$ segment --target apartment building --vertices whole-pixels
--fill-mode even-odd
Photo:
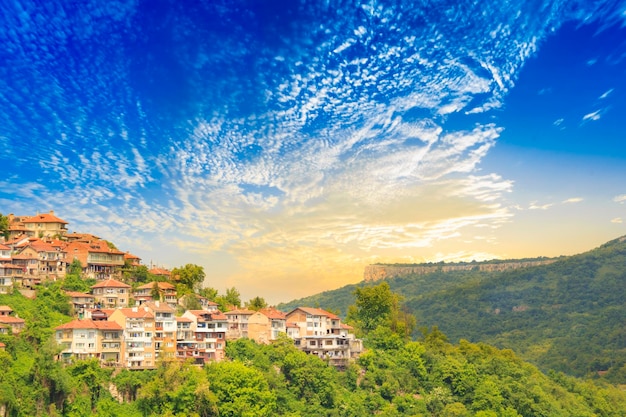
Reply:
[[[57,342],[62,348],[59,358],[65,361],[78,360],[93,358],[98,358],[103,365],[119,366],[123,355],[123,329],[118,323],[110,321],[78,320],[64,324],[55,328],[55,337]]]
[[[175,356],[176,348],[175,348],[177,324],[175,314],[176,310],[166,303],[158,301],[146,302],[141,306],[154,314],[154,331],[153,338],[155,355],[155,359],[163,358],[164,359],[173,359]]]
[[[92,286],[92,293],[99,308],[105,308],[128,307],[129,303],[129,299],[131,295],[130,291],[132,287],[129,285],[114,279],[108,279]]]
[[[44,281],[62,279],[65,277],[67,264],[66,253],[63,249],[63,243],[57,240],[51,240],[45,241],[38,238],[32,237],[13,246],[15,252],[12,256],[12,264],[23,269],[22,282],[23,285],[30,288]]]
[[[121,359],[122,366],[131,369],[153,369],[156,365],[156,358],[154,345],[155,321],[154,314],[148,308],[140,307],[135,307],[131,308],[116,308],[109,316],[108,321],[116,322],[123,330],[123,355]]]
[[[124,252],[111,248],[105,240],[91,240],[87,242],[81,239],[77,239],[68,242],[65,249],[69,263],[76,259],[80,262],[83,268],[82,274],[86,277],[98,280],[103,280],[117,278],[121,277],[121,271],[124,265]]]
[[[226,336],[228,340],[235,340],[241,338],[248,338],[248,324],[250,316],[251,316],[257,312],[245,309],[236,309],[223,313],[226,315],[228,322],[228,327],[227,331]]]
[[[177,342],[177,357],[181,359],[193,358],[195,363],[202,364],[213,361],[221,361],[225,358],[226,333],[228,325],[228,319],[226,315],[218,311],[194,310],[188,310],[183,314],[182,319],[187,319],[191,321],[189,328],[193,333],[194,337],[193,341],[183,338],[183,334],[176,337],[181,337]],[[186,330],[185,322],[182,321],[178,324]]]
[[[260,313],[266,316],[269,320],[269,340],[272,341],[277,340],[280,333],[286,333],[286,314],[274,308],[267,308],[259,310]]]
[[[316,355],[337,367],[345,367],[363,351],[363,345],[361,340],[355,337],[350,326],[343,324],[337,315],[318,308],[299,307],[286,314],[287,323],[290,327],[294,325],[298,327],[298,336],[294,338],[294,342],[297,347],[307,353]],[[291,334],[297,334],[292,329]],[[291,333],[288,327],[288,335]]]

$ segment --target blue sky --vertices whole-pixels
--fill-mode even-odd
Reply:
[[[263,2],[85,2],[78,6],[54,1],[41,5],[27,1],[0,6],[0,161],[6,174],[0,180],[0,212],[26,214],[53,209],[74,231],[94,233],[143,258],[144,262],[171,268],[191,262],[205,266],[207,284],[221,290],[235,285],[246,299],[259,295],[274,303],[362,280],[363,266],[376,262],[417,262],[548,256],[579,253],[626,233],[626,137],[622,121],[626,112],[626,3],[622,1],[554,1],[482,2],[470,5],[453,2],[267,1]]]

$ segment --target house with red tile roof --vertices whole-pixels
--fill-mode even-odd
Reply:
[[[99,359],[102,364],[117,366],[122,363],[123,352],[123,329],[119,324],[113,321],[75,320],[55,328],[55,339],[62,348],[59,357],[65,361],[69,361],[73,359],[79,360],[93,358]]]
[[[234,309],[224,313],[228,320],[228,327],[227,331],[226,336],[228,340],[235,340],[241,338],[248,338],[248,323],[250,316],[256,313],[256,311],[244,309]]]
[[[57,217],[52,209],[49,213],[38,214],[34,216],[21,216],[17,217],[12,214],[8,214],[10,238],[22,234],[35,237],[63,237],[67,232],[67,226],[69,223]]]
[[[167,270],[167,269],[155,267],[148,270],[149,273],[158,277],[163,278],[167,280],[170,280],[171,276],[171,271]]]
[[[136,267],[141,266],[141,259],[139,256],[126,252],[124,255],[125,264],[127,264],[131,266],[132,267]]]
[[[5,328],[10,328],[14,334],[20,333],[25,327],[25,320],[21,318],[10,315],[0,315],[0,325],[4,325]]]
[[[178,302],[177,295],[175,286],[167,282],[155,281],[137,287],[133,295],[136,303],[140,305],[148,301],[161,301],[166,303],[173,308],[177,308]],[[159,294],[159,300],[153,300],[153,294],[155,287]]]
[[[131,294],[131,286],[115,279],[107,279],[107,280],[99,282],[91,287],[95,301],[101,308],[105,308],[128,307]]]
[[[62,245],[57,241],[45,241],[39,238],[31,237],[26,241],[14,246],[14,253],[12,257],[12,263],[17,266],[22,268],[24,273],[22,278],[24,286],[31,288],[36,285],[47,280],[55,280],[64,278],[66,273],[67,261],[66,252],[62,249]]]
[[[86,242],[76,240],[68,243],[65,249],[67,253],[68,264],[75,260],[80,261],[83,269],[83,276],[99,280],[103,280],[121,277],[121,270],[124,265],[124,252],[111,248],[105,240],[97,240]]]
[[[278,339],[280,333],[286,333],[286,315],[285,313],[274,308],[272,307],[263,309],[259,310],[259,312],[269,318],[270,335],[269,338],[272,341]]]
[[[82,314],[84,315],[86,309],[93,309],[95,304],[95,296],[91,294],[87,294],[79,292],[71,291],[65,291],[66,295],[70,298],[70,302],[74,309],[75,313]]]
[[[363,351],[362,341],[354,336],[349,325],[342,324],[338,316],[322,309],[305,307],[298,307],[287,314],[287,333],[292,335],[299,334],[294,339],[295,346],[307,353],[316,355],[333,365],[341,368],[345,367]],[[298,332],[289,329],[294,325],[298,327]]]

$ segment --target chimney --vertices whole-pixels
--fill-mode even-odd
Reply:
[[[160,301],[155,301],[155,305],[158,309],[160,306]]]

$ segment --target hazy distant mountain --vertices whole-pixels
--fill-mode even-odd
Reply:
[[[545,370],[554,369],[576,375],[595,375],[599,373],[615,382],[626,383],[626,245],[626,237],[621,237],[583,254],[558,259],[553,263],[504,271],[486,271],[475,268],[471,270],[436,271],[428,274],[411,274],[385,279],[393,290],[404,296],[407,308],[416,315],[420,326],[437,326],[453,341],[465,339],[475,342],[481,341],[503,348],[510,348]],[[281,305],[285,309],[298,305],[316,305],[346,314],[347,308],[354,300],[352,293],[357,285],[352,285]],[[376,285],[371,282],[364,282],[359,285]]]

